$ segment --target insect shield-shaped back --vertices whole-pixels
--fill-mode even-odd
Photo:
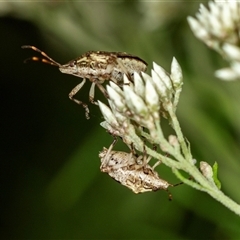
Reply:
[[[139,162],[138,157],[131,153],[127,153],[119,151],[110,151],[108,154],[108,149],[104,148],[102,152],[100,152],[99,157],[101,158],[101,162],[107,162],[107,166],[101,165],[100,169],[103,172],[105,172],[115,180],[124,186],[128,187],[130,189],[135,193],[142,193],[152,191],[156,191],[162,189],[168,191],[168,187],[173,185],[164,180],[159,177],[157,172],[153,170],[153,168],[149,164],[144,165],[138,164]]]
[[[94,51],[89,51],[77,58],[64,65],[60,66],[60,71],[67,74],[71,74],[82,78],[86,78],[93,82],[103,83],[104,81],[111,80],[118,84],[123,84],[123,74],[126,74],[129,78],[129,80],[132,80],[132,76],[135,71],[139,73],[141,72],[145,72],[147,68],[147,63],[139,57],[129,54],[122,52],[116,52]]]
[[[133,81],[133,76],[134,72],[140,73],[142,72],[146,72],[147,68],[147,64],[145,61],[138,57],[124,52],[116,52],[117,59],[116,60],[118,64],[117,65],[112,73],[112,79],[115,79],[117,83],[123,83],[123,76],[124,74],[127,75],[128,79],[132,81]]]

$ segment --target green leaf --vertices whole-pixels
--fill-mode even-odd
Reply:
[[[217,176],[218,172],[218,165],[216,161],[213,165],[212,170],[213,168],[213,179],[216,186],[220,189],[221,189],[221,183],[218,178]]]

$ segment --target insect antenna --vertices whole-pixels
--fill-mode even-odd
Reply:
[[[40,53],[44,58],[39,57],[35,57],[35,56],[27,59],[23,62],[25,62],[29,61],[27,60],[38,61],[48,64],[55,66],[59,66],[58,67],[62,66],[62,65],[54,60],[50,57],[44,52],[34,46],[28,45],[24,45],[20,47],[24,49],[29,48],[35,51]]]
[[[168,194],[168,200],[171,201],[173,200],[173,198],[171,193],[168,188],[167,190],[166,188],[166,190]],[[184,184],[183,182],[180,182],[178,183],[170,186],[173,187],[174,187]]]
[[[167,188],[166,190],[168,194],[168,200],[171,201],[173,200],[173,198],[171,193]]]

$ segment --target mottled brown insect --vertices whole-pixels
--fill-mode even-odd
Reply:
[[[89,94],[89,98],[90,102],[97,105],[97,102],[94,101],[95,84],[105,96],[108,97],[107,93],[105,89],[102,85],[106,80],[110,80],[114,82],[118,85],[123,85],[123,76],[125,73],[130,81],[133,79],[133,72],[145,72],[147,68],[147,63],[139,57],[123,52],[116,52],[94,51],[90,51],[85,53],[79,57],[63,65],[57,62],[50,57],[44,52],[34,46],[26,45],[21,48],[29,48],[39,53],[46,58],[32,57],[31,60],[36,61],[41,61],[59,67],[59,70],[63,73],[70,74],[78,77],[83,78],[83,81],[75,87],[72,90],[69,94],[69,98],[78,104],[83,106],[85,109],[86,118],[89,119],[89,110],[87,104],[81,101],[74,98],[75,94],[82,88],[88,78],[92,83]]]
[[[124,186],[128,187],[130,189],[135,193],[142,193],[152,191],[156,191],[162,189],[168,191],[168,187],[173,185],[164,180],[160,178],[158,174],[154,169],[160,162],[158,162],[152,167],[148,164],[150,157],[146,160],[146,155],[142,156],[138,156],[132,153],[128,153],[119,151],[111,151],[111,145],[109,149],[105,148],[100,152],[99,156],[101,159],[101,165],[100,170],[107,173],[115,180]],[[171,195],[169,192],[169,198],[171,201]],[[107,164],[103,163],[107,162]]]

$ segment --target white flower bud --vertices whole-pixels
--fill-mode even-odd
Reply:
[[[121,88],[115,83],[113,81],[109,81],[109,84],[111,87],[112,88],[118,93],[122,96],[123,96],[123,92]]]
[[[216,77],[221,79],[222,80],[230,81],[237,80],[239,78],[240,78],[239,74],[236,73],[233,69],[229,68],[225,68],[215,71],[215,75]]]
[[[159,98],[157,93],[153,85],[150,81],[147,81],[146,84],[145,89],[146,87],[145,96],[145,100],[147,105],[151,112],[159,112],[160,106]]]
[[[175,148],[178,148],[179,150],[179,145],[180,147],[179,142],[176,136],[174,135],[169,135],[168,140],[171,145]]]
[[[200,164],[200,169],[204,176],[209,180],[214,181],[212,180],[213,176],[213,172],[212,168],[207,162],[201,161]]]
[[[170,78],[167,72],[160,66],[154,62],[153,63],[153,67],[154,71],[158,74],[161,79],[165,84],[168,89],[171,90],[172,90],[172,83]]]
[[[230,59],[231,60],[233,60],[240,61],[240,48],[234,45],[226,43],[226,44],[223,45],[223,49],[224,51]]]
[[[182,74],[182,70],[180,66],[175,57],[174,56],[171,64],[171,74],[170,76],[174,86],[176,88],[182,85],[183,76]]]
[[[204,17],[207,18],[209,15],[209,11],[201,2],[199,9],[200,14]]]
[[[145,116],[146,116],[147,113],[148,115],[148,111],[147,107],[141,97],[140,97],[135,93],[134,92],[131,87],[130,87],[124,84],[123,89],[125,95],[126,103],[131,111],[133,111],[136,115]]]
[[[108,85],[106,86],[109,97],[114,103],[114,104],[117,108],[118,109],[121,111],[124,111],[126,108],[125,101],[123,97],[114,89]]]
[[[100,127],[101,126],[105,129],[107,130],[109,125],[107,122],[108,121],[104,121],[100,123]]]
[[[210,11],[208,12],[208,16],[211,15],[215,17],[215,18],[219,18],[221,15],[221,9],[218,5],[218,4],[215,3],[210,1],[208,4]]]
[[[136,94],[144,98],[145,93],[145,89],[143,81],[140,75],[136,72],[134,72],[134,90]]]
[[[239,1],[229,1],[229,9],[231,13],[231,17],[233,22],[239,22],[240,20],[240,15],[239,13],[240,5]]]
[[[191,29],[196,37],[202,40],[203,41],[207,40],[208,38],[209,40],[209,34],[207,30],[203,27],[201,25],[197,20],[192,17],[188,17],[187,20],[189,24]]]
[[[161,102],[162,101],[166,101],[164,100],[169,99],[169,93],[167,88],[165,84],[159,76],[154,70],[151,70],[152,79],[155,85],[155,87],[160,97]]]
[[[218,36],[216,37],[222,38],[225,33],[223,26],[223,24],[219,21],[220,20],[213,15],[211,13],[209,16],[210,29],[207,30],[210,31],[211,31],[213,35]]]
[[[108,123],[106,122],[108,121],[103,121],[105,122],[101,122],[100,125],[102,127],[105,129],[111,134],[115,136],[120,136],[120,137],[122,136],[119,130],[114,128]]]
[[[233,29],[235,28],[234,23],[233,17],[232,16],[232,12],[230,8],[230,2],[228,5],[223,7],[222,10],[222,15],[221,17],[222,23],[224,27],[224,29]]]
[[[233,63],[232,61],[231,67],[236,74],[238,74],[238,77],[240,77],[240,62],[238,62],[234,61]]]
[[[107,122],[108,123],[113,127],[119,127],[119,125],[117,121],[110,108],[104,104],[100,101],[98,101],[99,107],[101,111],[104,118]]]

